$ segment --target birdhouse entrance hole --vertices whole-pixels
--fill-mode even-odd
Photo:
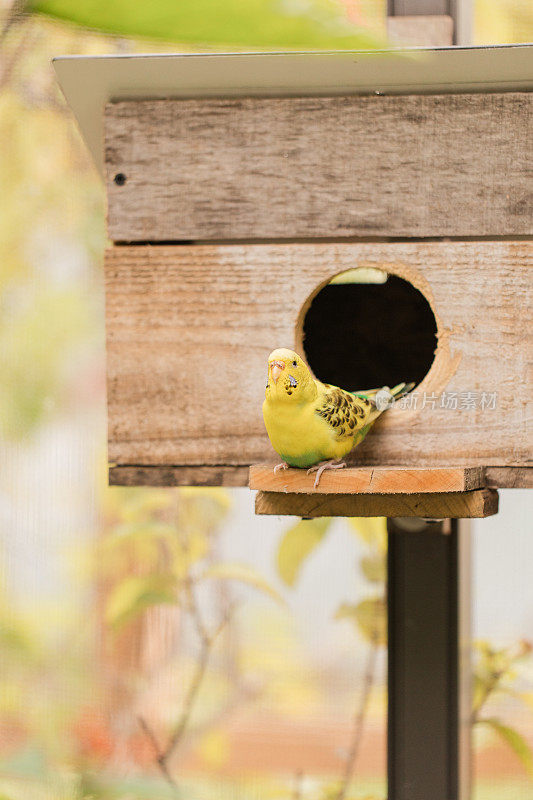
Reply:
[[[437,345],[437,322],[428,301],[421,292],[407,280],[380,269],[362,267],[344,272],[334,278],[317,292],[304,312],[300,330],[303,340],[303,348],[309,365],[318,379],[350,390],[358,388],[371,388],[384,385],[392,386],[403,381],[419,384],[427,374],[433,362]]]

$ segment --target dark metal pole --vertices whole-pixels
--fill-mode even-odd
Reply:
[[[388,800],[467,800],[470,793],[468,772],[470,731],[469,718],[469,630],[470,608],[467,596],[469,581],[469,533],[462,522],[448,520],[432,523],[410,518],[389,520],[388,587],[389,657],[388,676],[389,703],[388,722]]]
[[[411,518],[389,520],[388,585],[388,800],[469,800],[470,796],[470,534],[467,522],[446,520],[433,523]],[[388,17],[411,17],[410,23],[424,36],[423,17],[448,16],[453,24],[452,29],[443,24],[439,29],[437,45],[468,44],[470,40],[470,3],[465,0],[388,0]]]

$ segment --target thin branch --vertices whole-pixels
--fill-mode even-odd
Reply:
[[[164,757],[164,753],[162,750],[154,733],[146,721],[143,716],[138,716],[138,721],[140,726],[152,745],[155,757],[161,771],[166,781],[170,785],[174,792],[178,792],[178,787],[169,771]]]
[[[236,685],[233,692],[229,697],[224,706],[222,707],[208,719],[201,724],[196,726],[190,733],[191,737],[197,739],[203,735],[206,731],[219,726],[230,718],[232,714],[244,704],[250,703],[255,700],[260,696],[262,689],[249,687],[242,683]]]
[[[196,667],[186,694],[181,714],[176,728],[165,748],[161,747],[154,733],[143,718],[139,716],[139,723],[152,745],[157,763],[165,779],[176,791],[177,785],[168,768],[168,763],[179,747],[187,730],[197,697],[205,676],[211,651],[219,636],[230,620],[234,607],[228,607],[218,625],[212,632],[208,631],[202,619],[192,586],[192,582],[188,581],[187,595],[189,604],[188,609],[193,620],[200,642],[200,651]]]
[[[180,744],[187,729],[197,696],[205,675],[211,651],[218,637],[230,619],[234,608],[228,608],[218,626],[212,633],[208,634],[201,617],[191,588],[191,595],[192,601],[191,612],[201,643],[200,652],[195,671],[187,692],[178,724],[174,733],[168,743],[163,755],[164,762],[168,761]]]
[[[159,767],[166,780],[174,787],[177,787],[168,767],[168,763],[180,746],[188,729],[190,721],[201,686],[204,680],[211,652],[218,638],[231,619],[235,606],[231,603],[226,607],[218,624],[213,630],[209,630],[204,621],[195,595],[193,578],[188,574],[184,582],[184,591],[187,610],[193,623],[200,645],[199,653],[194,672],[186,692],[181,713],[176,727],[165,748],[160,746],[155,736],[145,722],[141,724],[153,747]],[[185,556],[189,548],[189,541],[182,536],[182,548]],[[178,523],[178,532],[180,527]]]
[[[210,638],[199,608],[193,589],[193,582],[189,575],[185,581],[185,592],[187,600],[187,609],[189,612],[193,621],[196,631],[202,645],[205,645]]]
[[[335,800],[345,800],[353,774],[362,739],[370,696],[374,681],[376,663],[379,646],[377,637],[374,637],[368,652],[367,661],[364,674],[363,683],[359,706],[355,715],[352,739],[346,761],[343,779],[338,793]]]
[[[514,662],[530,652],[532,648],[528,641],[522,641],[506,650],[506,660],[500,669],[496,669],[490,674],[489,678],[485,683],[482,696],[473,709],[471,716],[471,724],[474,725],[480,720],[480,713],[494,691],[498,689],[501,680],[512,666]]]
[[[486,684],[484,688],[482,698],[477,704],[475,708],[473,708],[471,716],[471,724],[474,725],[480,720],[480,713],[488,700],[497,687],[501,679],[504,675],[508,668],[508,664],[506,667],[496,671],[491,674],[490,679]]]

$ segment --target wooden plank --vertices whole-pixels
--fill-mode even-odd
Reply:
[[[532,95],[527,93],[490,94],[276,98],[128,101],[109,103],[106,108],[106,162],[109,236],[116,241],[143,241],[375,236],[400,237],[514,235],[531,234],[531,188],[526,156],[531,149]],[[115,182],[116,175],[125,176],[125,182]]]
[[[148,465],[144,466],[128,465],[109,465],[109,484],[128,486],[144,485],[151,486],[187,486],[202,485],[244,487],[249,485],[249,466],[186,466]],[[484,469],[486,486],[493,488],[533,488],[533,468],[492,467]]]
[[[533,488],[533,466],[528,467],[487,467],[485,470],[485,482],[486,486],[494,488]]]
[[[257,492],[255,504],[255,513],[262,515],[287,515],[313,518],[325,516],[364,517],[382,516],[391,517],[456,518],[480,518],[495,515],[498,510],[498,494],[496,490],[484,488],[468,492],[424,494],[362,494],[358,495],[290,494],[279,492]]]
[[[527,355],[531,352],[530,300],[533,245],[529,242],[447,243],[422,243],[116,247],[106,254],[109,461],[118,465],[155,466],[247,466],[276,459],[266,436],[261,413],[268,353],[278,345],[302,347],[296,333],[297,321],[311,294],[335,274],[359,265],[379,265],[409,280],[426,295],[436,315],[439,339],[435,362],[417,392],[417,408],[395,408],[387,412],[351,458],[356,466],[446,467],[452,464],[459,466],[526,467],[532,461],[530,368]],[[496,393],[496,408],[461,409],[461,393]],[[441,407],[443,390],[457,399],[457,409]]]
[[[109,485],[132,486],[143,485],[164,487],[181,486],[213,486],[242,487],[248,484],[249,467],[245,466],[139,466],[127,465],[121,466],[109,465]]]
[[[307,475],[307,470],[289,469],[273,473],[273,464],[252,465],[250,469],[249,488],[255,490],[302,494],[409,494],[470,491],[484,486],[484,471],[482,467],[404,468],[377,467],[371,468],[348,468],[340,470],[326,471],[322,474],[318,487],[314,488],[315,475]]]

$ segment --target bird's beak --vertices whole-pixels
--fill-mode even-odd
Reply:
[[[271,361],[270,364],[270,374],[273,381],[276,385],[281,372],[285,369],[285,365],[283,361]]]

